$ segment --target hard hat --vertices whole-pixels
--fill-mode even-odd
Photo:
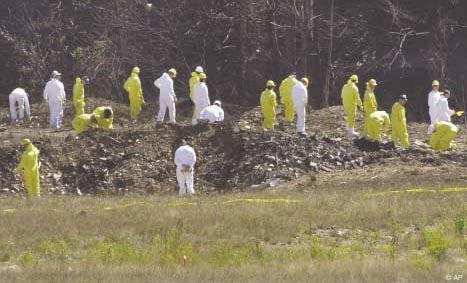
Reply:
[[[203,73],[204,72],[203,67],[199,66],[198,66],[195,68],[195,72],[199,73]]]
[[[378,85],[375,79],[370,79],[368,83],[369,85],[373,86],[377,86]]]
[[[222,105],[221,101],[217,100],[215,102],[214,100],[214,105],[218,105],[220,107]]]
[[[432,86],[440,86],[440,84],[438,80],[434,80],[432,83]]]
[[[177,71],[173,68],[172,68],[168,70],[168,73],[173,75],[174,76],[178,75],[177,74]]]
[[[61,73],[57,72],[59,71],[54,70],[52,73],[52,77],[55,77],[53,78],[61,76]]]
[[[351,81],[358,83],[358,76],[354,74],[354,76],[353,74],[350,78],[350,82]]]
[[[201,73],[199,76],[200,79],[207,79],[207,77],[205,73]]]
[[[140,68],[139,67],[135,67],[132,69],[132,73],[139,74],[140,72]]]
[[[403,94],[405,95],[401,95],[400,94],[399,99],[406,100],[407,101],[408,100],[407,95]]]
[[[274,82],[275,81],[269,80],[268,79],[266,86],[269,87],[275,87],[276,86]]]
[[[27,145],[31,144],[31,143],[30,139],[26,139],[28,138],[24,139],[23,138],[22,145]]]
[[[309,79],[305,77],[300,80],[305,84],[303,85],[307,86],[309,85]]]

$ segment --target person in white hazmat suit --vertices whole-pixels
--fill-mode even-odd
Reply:
[[[199,117],[200,117],[201,111],[205,108],[211,105],[210,101],[208,88],[206,84],[206,81],[207,77],[205,73],[201,73],[199,76],[200,81],[199,83],[195,85],[194,92],[193,100],[195,105],[196,112],[196,117]],[[194,121],[193,125],[194,125],[198,124],[199,118],[198,119],[198,120]]]
[[[428,129],[428,134],[432,134],[435,128],[436,116],[436,104],[437,104],[439,100],[441,95],[439,91],[440,84],[439,81],[435,80],[431,83],[433,88],[428,95],[428,101],[430,120],[430,125]]]
[[[201,112],[199,117],[199,121],[206,121],[210,124],[214,124],[219,123],[224,121],[224,110],[222,109],[222,105],[220,101],[216,100],[213,105],[204,108]]]
[[[456,111],[452,109],[449,108],[449,105],[448,100],[450,97],[450,92],[449,90],[445,90],[443,94],[442,92],[441,95],[435,107],[435,111],[436,115],[435,122],[451,122],[451,116],[455,115]]]
[[[50,119],[50,127],[53,128],[57,128],[57,129],[61,127],[63,123],[63,108],[66,101],[66,96],[64,86],[60,79],[62,74],[57,71],[53,71],[52,74],[51,80],[46,84],[43,95],[45,101],[49,103]]]
[[[194,168],[196,161],[196,154],[193,148],[183,141],[183,145],[176,150],[175,155],[174,161],[176,165],[176,174],[179,187],[179,195],[182,196],[186,194],[191,195],[195,195],[194,186]]]
[[[169,111],[169,121],[172,125],[176,123],[176,108],[175,104],[177,99],[174,89],[173,80],[177,75],[176,70],[172,68],[168,72],[164,74],[154,82],[155,86],[160,89],[159,104],[159,111],[157,119],[157,123],[163,123],[165,115],[167,108]]]
[[[306,107],[308,103],[308,92],[307,88],[310,81],[306,78],[302,78],[300,81],[296,83],[292,90],[292,99],[297,117],[297,130],[298,134],[302,135],[306,135],[305,125],[306,121]]]
[[[24,121],[25,111],[28,118],[30,118],[30,107],[28,97],[28,95],[24,89],[20,88],[16,88],[10,93],[9,98],[10,114],[11,120],[12,122],[16,122],[18,118],[18,116],[21,123]]]

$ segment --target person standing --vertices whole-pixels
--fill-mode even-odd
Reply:
[[[401,95],[398,102],[393,105],[391,115],[391,119],[393,124],[392,127],[392,131],[391,138],[393,142],[396,146],[400,146],[405,149],[409,147],[409,138],[407,130],[406,119],[406,112],[404,106],[408,100],[406,95]]]
[[[347,130],[348,134],[356,137],[359,133],[355,131],[355,123],[356,119],[357,107],[362,108],[362,102],[359,94],[359,90],[356,84],[358,83],[358,75],[352,75],[342,89],[341,94],[342,101],[344,108],[345,113],[347,117]]]
[[[444,90],[446,91],[439,93],[441,94],[435,107],[435,122],[442,121],[447,122],[451,122],[451,117],[455,115],[456,111],[452,109],[449,108],[449,105],[448,100],[450,97],[450,91],[448,90]]]
[[[176,109],[175,105],[177,98],[174,90],[173,79],[177,77],[177,73],[175,69],[171,68],[167,73],[162,73],[164,74],[153,83],[160,90],[159,101],[159,110],[157,120],[158,123],[163,123],[165,115],[167,108],[169,111],[169,120],[171,124],[176,124]]]
[[[274,91],[275,85],[274,81],[268,80],[266,86],[266,90],[263,91],[261,95],[260,102],[261,107],[264,119],[263,124],[263,128],[267,130],[274,130],[275,126],[276,112],[277,101],[276,94]]]
[[[295,113],[292,98],[292,90],[294,87],[298,82],[296,78],[296,74],[292,73],[291,75],[282,81],[280,86],[279,88],[279,92],[281,97],[281,101],[284,106],[284,109],[285,121],[289,122],[293,122]]]
[[[30,120],[30,107],[28,97],[28,95],[23,88],[16,88],[10,93],[9,97],[9,101],[11,120],[12,122],[16,122],[19,116],[20,123],[24,122],[25,111],[27,116]],[[17,108],[18,105],[18,110]]]
[[[55,70],[52,73],[51,80],[46,84],[43,95],[45,101],[49,103],[50,119],[50,127],[58,129],[63,125],[63,108],[66,102],[66,96],[64,86],[60,79],[62,74]]]
[[[430,125],[427,132],[429,135],[433,132],[435,128],[436,116],[436,106],[441,96],[439,90],[440,84],[438,80],[434,80],[432,83],[432,89],[428,95],[428,103],[430,119]]]
[[[364,135],[368,135],[368,124],[367,122],[370,115],[375,112],[378,111],[378,105],[375,94],[374,92],[377,85],[377,83],[375,79],[370,79],[367,83],[367,88],[364,97],[364,103],[363,101],[365,116],[364,129],[363,133]]]
[[[76,112],[76,116],[80,115],[85,114],[85,91],[84,86],[86,83],[86,79],[84,79],[84,81],[79,77],[77,77],[73,88],[73,104],[75,108]]]
[[[193,100],[195,105],[196,113],[196,117],[200,117],[200,114],[203,109],[207,107],[211,104],[210,101],[208,88],[206,82],[207,76],[203,73],[199,74],[200,82],[195,86]],[[198,120],[196,120],[195,123],[191,123],[195,126],[198,122]]]
[[[130,76],[127,80],[124,85],[124,89],[128,92],[129,96],[130,106],[130,117],[133,123],[135,123],[139,117],[140,113],[141,113],[142,107],[145,103],[141,82],[139,77],[140,69],[139,67],[134,67]]]
[[[22,145],[25,146],[25,150],[22,155],[20,163],[14,171],[14,174],[18,175],[20,172],[24,171],[24,183],[29,197],[40,197],[40,177],[39,168],[40,170],[39,155],[40,151],[35,147],[29,139],[25,139],[22,141]]]
[[[292,90],[292,100],[295,110],[297,117],[296,130],[299,135],[306,135],[306,107],[308,104],[308,90],[307,90],[309,82],[308,78],[304,77],[296,84]]]
[[[174,161],[176,165],[176,174],[179,187],[179,195],[182,196],[186,194],[191,195],[195,195],[194,184],[194,168],[196,161],[196,154],[193,148],[183,141],[183,145],[176,150],[175,154]]]
[[[201,66],[197,66],[195,69],[195,72],[192,72],[192,76],[189,81],[190,94],[190,98],[193,103],[194,103],[194,93],[195,87],[200,81],[200,76],[203,72],[204,74],[204,70]],[[192,123],[194,126],[197,122],[197,114],[195,106],[193,109]]]

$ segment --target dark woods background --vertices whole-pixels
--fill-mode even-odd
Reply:
[[[75,76],[80,74],[91,76],[92,82],[88,89],[92,95],[123,100],[127,99],[122,86],[133,66],[140,66],[146,100],[156,99],[156,92],[152,84],[155,78],[170,67],[178,68],[179,76],[176,82],[176,90],[180,97],[188,93],[187,81],[193,68],[199,64],[206,66],[211,95],[236,103],[255,105],[267,79],[273,79],[278,82],[292,71],[297,71],[300,76],[310,76],[312,80],[311,95],[313,108],[339,104],[341,87],[353,72],[360,76],[360,90],[363,96],[366,81],[373,77],[381,84],[376,93],[381,105],[388,110],[398,95],[405,93],[409,96],[409,119],[425,119],[427,94],[433,79],[439,79],[444,87],[449,88],[454,96],[451,103],[458,109],[464,109],[467,98],[467,1],[463,0],[208,0],[148,0],[154,7],[147,9],[147,0],[3,0],[0,12],[0,91],[3,106],[10,91],[17,86],[25,87],[36,101],[40,99],[44,85],[53,69],[62,71],[69,98]]]

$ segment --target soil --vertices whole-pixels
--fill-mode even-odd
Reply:
[[[41,177],[42,191],[57,194],[102,194],[119,195],[133,193],[148,193],[171,194],[177,191],[173,155],[183,138],[195,148],[198,158],[195,174],[195,187],[201,194],[261,190],[273,187],[286,187],[300,177],[317,174],[340,175],[344,172],[359,172],[364,169],[380,167],[386,164],[416,168],[449,166],[466,169],[467,165],[467,137],[464,124],[460,125],[461,131],[456,141],[458,149],[445,152],[434,152],[427,146],[426,123],[408,123],[411,145],[407,150],[396,149],[391,143],[377,144],[348,136],[345,131],[345,119],[342,107],[338,106],[320,110],[311,110],[307,123],[310,136],[304,137],[295,134],[295,125],[282,121],[281,109],[276,132],[265,131],[261,128],[262,118],[260,108],[247,108],[225,104],[226,122],[223,126],[203,125],[191,126],[191,106],[189,101],[182,101],[177,105],[179,125],[156,125],[155,120],[157,105],[147,104],[137,125],[129,123],[129,109],[127,105],[92,97],[87,102],[87,111],[104,104],[112,106],[115,112],[114,131],[94,131],[76,135],[70,126],[73,110],[70,105],[66,108],[65,127],[60,131],[52,131],[47,128],[47,106],[43,104],[32,105],[33,118],[27,125],[21,126],[10,125],[6,111],[0,112],[0,190],[5,194],[16,194],[23,191],[21,183],[11,172],[19,161],[22,149],[19,142],[24,138],[30,138],[41,151]],[[356,124],[363,124],[360,116]]]

